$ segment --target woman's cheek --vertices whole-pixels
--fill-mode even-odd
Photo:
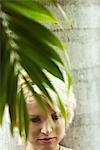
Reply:
[[[38,126],[34,125],[31,123],[30,122],[29,131],[29,141],[32,142],[33,140],[34,139],[38,136],[39,128]]]
[[[56,124],[56,128],[57,134],[63,136],[65,133],[65,121],[62,119],[60,119]]]

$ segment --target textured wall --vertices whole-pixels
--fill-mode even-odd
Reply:
[[[58,0],[58,1],[62,6],[66,13],[73,22],[73,28],[68,28],[64,22],[61,16],[59,11],[54,7],[52,5],[48,5],[46,6],[53,10],[52,11],[56,13],[56,14],[63,24],[65,31],[64,36],[63,34],[58,26],[55,25],[51,27],[57,34],[59,36],[67,43],[68,43],[68,50],[70,57],[73,69],[74,76],[73,81],[73,85],[76,89],[74,90],[77,100],[77,108],[75,114],[75,118],[73,123],[70,128],[67,132],[67,134],[63,141],[65,145],[66,145],[77,150],[99,150],[100,148],[100,128],[99,130],[100,124],[100,22],[100,0]],[[7,123],[6,122],[2,129],[0,129],[0,150],[17,150],[16,144],[16,140],[11,139],[10,137],[9,128],[9,124]]]
[[[68,1],[66,0],[61,3],[67,15],[72,19],[73,23],[73,29],[66,27],[65,23],[63,23],[65,28],[65,33],[64,37],[59,29],[58,33],[66,43],[67,40],[68,45],[68,49],[73,69],[74,77],[73,81],[73,85],[75,88],[75,93],[77,100],[77,107],[75,117],[73,124],[67,132],[67,135],[64,140],[64,144],[77,150],[99,150],[100,148],[100,129],[99,131],[100,123],[100,22],[99,24],[100,16],[100,1],[94,0],[72,0]],[[58,11],[57,14],[59,14]]]
[[[18,143],[17,145],[18,141],[17,143],[16,133],[15,135],[15,139],[12,138],[10,134],[9,122],[7,118],[8,115],[6,114],[4,118],[4,120],[2,128],[0,128],[0,150],[19,150],[17,149],[18,147]]]

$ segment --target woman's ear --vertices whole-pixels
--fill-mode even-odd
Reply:
[[[70,104],[65,104],[65,109],[67,113],[67,118],[66,125],[69,126],[70,122],[71,124],[74,116],[74,109],[71,105],[70,107]]]

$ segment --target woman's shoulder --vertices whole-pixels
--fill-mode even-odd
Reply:
[[[73,149],[67,148],[65,147],[60,145],[60,150],[71,150]]]

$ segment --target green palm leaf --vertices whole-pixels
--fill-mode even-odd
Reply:
[[[26,137],[26,141],[28,137],[28,132],[29,122],[29,118],[27,110],[27,108],[25,100],[24,93],[22,89],[22,87],[20,91],[18,94],[17,104],[18,108],[17,106],[18,110],[17,108],[18,116],[18,120],[19,130],[20,136],[22,136]]]
[[[22,27],[24,31],[25,29],[26,33],[29,32],[35,39],[40,41],[45,42],[53,46],[55,46],[59,48],[60,50],[64,50],[64,46],[62,42],[56,37],[54,33],[49,30],[49,29],[38,22],[32,21],[28,19],[27,19],[24,17],[20,15],[18,15],[14,16],[14,13],[13,15],[9,20],[10,21],[11,21],[13,25],[14,23],[20,28]]]
[[[13,136],[13,130],[16,125],[16,108],[17,100],[16,102],[17,98],[16,100],[17,94],[17,81],[18,77],[19,76],[15,75],[14,68],[15,67],[14,64],[10,67],[10,70],[7,83],[7,101],[9,108],[9,112],[10,116],[11,126],[10,125],[11,129],[10,127],[11,131],[11,132]]]
[[[64,82],[63,75],[60,69],[59,65],[65,66],[59,54],[60,51],[64,52],[65,48],[62,41],[51,31],[45,26],[39,22],[46,22],[57,23],[57,21],[49,11],[48,9],[36,2],[30,0],[26,3],[22,1],[14,1],[7,0],[0,2],[1,8],[0,21],[0,44],[2,45],[1,52],[0,75],[0,124],[2,124],[2,120],[4,111],[6,104],[9,108],[10,119],[11,123],[11,132],[13,136],[13,130],[17,123],[17,118],[19,118],[19,132],[21,136],[25,135],[27,140],[28,134],[28,130],[29,120],[27,110],[24,93],[22,89],[18,91],[19,85],[19,76],[23,77],[22,70],[26,72],[28,76],[31,80],[33,84],[36,84],[41,91],[47,98],[51,105],[53,103],[53,99],[49,94],[46,88],[48,87],[55,92],[58,97],[58,94],[52,84],[50,80],[46,75],[45,70],[60,79]],[[23,80],[35,97],[40,106],[46,111],[45,107],[37,93],[34,90],[28,80],[24,76]],[[64,106],[59,98],[59,107],[64,118],[65,118],[65,113]],[[71,81],[70,73],[67,74],[70,89]],[[65,70],[69,70],[66,67]]]
[[[52,14],[47,10],[49,9],[47,9],[43,6],[36,2],[32,0],[24,1],[26,0],[22,1],[15,1],[5,0],[4,3],[4,9],[8,12],[17,14],[21,15],[20,14],[32,20],[44,22],[48,22],[57,23],[56,17],[55,19]]]

